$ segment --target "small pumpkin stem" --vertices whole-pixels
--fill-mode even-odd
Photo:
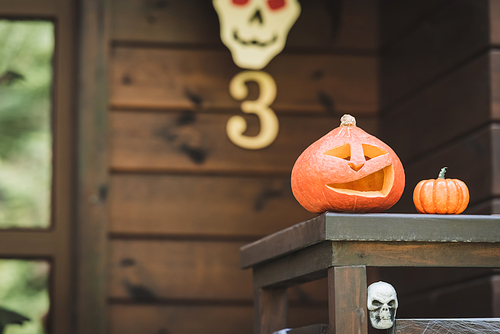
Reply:
[[[340,126],[356,126],[356,119],[352,116],[348,114],[344,114],[341,118],[341,122]]]
[[[447,167],[443,167],[440,172],[438,176],[438,179],[445,179],[445,172],[446,174]]]

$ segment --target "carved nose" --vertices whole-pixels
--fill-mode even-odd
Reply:
[[[262,15],[260,9],[257,9],[255,13],[252,16],[249,21],[252,23],[255,21],[262,25],[263,24],[263,20]]]
[[[357,165],[351,162],[351,163],[348,164],[351,169],[357,172],[358,171],[364,166],[364,163],[357,164]]]

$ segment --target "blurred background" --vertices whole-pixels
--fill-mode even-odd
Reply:
[[[0,24],[0,229],[41,229],[50,227],[52,163],[51,96],[53,73],[52,62],[54,50],[54,27],[52,22],[45,21],[9,20],[1,19]],[[45,333],[42,320],[47,314],[50,306],[48,287],[50,265],[48,261],[36,260],[5,259],[0,261],[0,332],[5,333]]]
[[[247,82],[248,96],[238,101],[229,92],[230,81],[245,69],[239,68],[221,40],[219,18],[210,0],[1,0],[0,13],[0,333],[190,334],[250,334],[253,330],[253,297],[251,272],[239,268],[239,247],[317,215],[304,210],[295,200],[290,190],[290,170],[303,149],[338,125],[343,114],[352,114],[361,128],[385,141],[401,157],[406,173],[406,187],[402,199],[389,211],[413,214],[412,191],[418,180],[436,178],[441,167],[448,166],[447,177],[462,179],[468,186],[472,197],[465,214],[500,214],[500,0],[300,0],[301,13],[288,35],[284,50],[262,69],[276,81],[277,97],[270,106],[279,119],[279,134],[270,145],[259,150],[247,150],[229,141],[225,126],[233,115],[242,115],[249,126],[244,135],[255,136],[261,129],[260,121],[254,114],[242,114],[242,100],[255,100],[261,93],[256,82]],[[495,269],[369,268],[369,282],[382,279],[394,285],[400,298],[399,317],[500,317],[500,274]],[[329,321],[325,279],[289,289],[289,326],[296,327]],[[273,8],[286,8],[293,0],[219,0],[229,6],[244,6],[260,11],[240,20],[243,25],[272,23]]]

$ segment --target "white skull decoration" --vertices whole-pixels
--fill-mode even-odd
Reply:
[[[398,305],[397,296],[396,292],[392,285],[384,282],[377,282],[370,285],[368,289],[367,307],[369,312],[371,325],[377,329],[389,329],[394,325],[396,313]]]
[[[219,17],[222,41],[229,48],[236,66],[247,69],[259,70],[266,66],[275,56],[283,50],[288,33],[298,17],[301,9],[298,0],[212,0]]]

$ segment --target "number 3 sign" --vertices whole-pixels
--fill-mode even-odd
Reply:
[[[255,71],[263,68],[278,54],[283,50],[288,33],[298,17],[301,9],[298,0],[212,0],[219,17],[221,39],[231,52],[235,64],[242,68],[252,70],[240,72],[230,81],[230,95],[237,100],[244,100],[248,94],[246,82],[255,81],[259,86],[260,95],[257,100],[241,102],[242,112],[255,114],[259,117],[261,128],[260,132],[257,136],[251,137],[243,135],[247,127],[245,119],[240,116],[234,116],[229,119],[226,129],[229,139],[238,146],[248,149],[261,149],[267,147],[275,140],[279,130],[278,118],[270,107],[276,97],[277,89],[274,79],[267,73],[263,71]]]

